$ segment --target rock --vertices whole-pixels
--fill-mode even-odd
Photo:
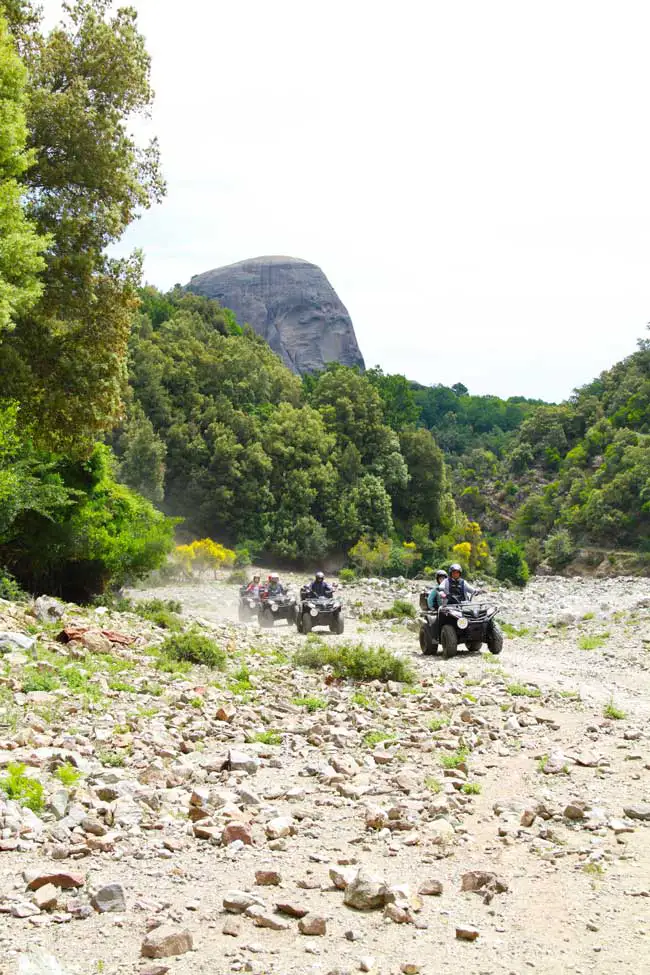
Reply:
[[[526,828],[530,827],[534,824],[536,817],[535,811],[527,807],[522,813],[520,819],[520,825]]]
[[[275,906],[278,912],[294,918],[303,918],[309,913],[308,909],[304,905],[300,905],[287,902],[277,902]]]
[[[420,886],[418,893],[423,896],[438,896],[442,894],[443,890],[443,884],[438,880],[432,880],[426,881]]]
[[[345,890],[343,903],[358,910],[371,910],[380,908],[384,906],[387,888],[383,880],[367,871],[362,867]]]
[[[40,622],[54,622],[62,618],[65,612],[65,605],[55,598],[43,595],[38,597],[35,601],[33,607],[33,613]]]
[[[238,937],[241,931],[241,923],[234,917],[228,917],[223,925],[222,932],[225,935],[233,937]]]
[[[421,970],[420,964],[413,962],[404,962],[400,964],[400,972],[404,975],[417,975]]]
[[[69,970],[63,968],[55,957],[42,949],[38,949],[18,955],[17,971],[17,975],[70,975]]]
[[[242,823],[229,823],[223,830],[221,838],[224,845],[228,845],[238,840],[245,845],[249,846],[253,845],[253,840],[250,827],[246,824]]]
[[[650,821],[650,804],[639,803],[624,807],[624,811],[625,815],[632,819],[644,821]]]
[[[249,323],[294,372],[303,373],[322,369],[330,361],[365,368],[348,312],[320,268],[307,261],[289,257],[271,256],[250,259],[193,276],[188,287],[190,291],[218,299],[224,307],[232,308],[240,324]]]
[[[59,894],[58,889],[52,884],[45,884],[36,891],[32,899],[33,903],[41,910],[53,910],[57,905],[57,901]]]
[[[572,821],[579,821],[585,819],[585,804],[580,802],[570,803],[564,808],[563,817]]]
[[[111,652],[111,642],[100,631],[88,630],[81,635],[81,641],[84,647],[93,653],[102,654],[107,654]]]
[[[359,971],[367,973],[371,973],[375,971],[376,959],[372,956],[363,956],[359,958]]]
[[[110,884],[99,889],[91,899],[92,906],[100,913],[113,912],[121,912],[126,910],[126,904],[124,891],[121,885],[117,884]]]
[[[81,874],[63,871],[55,873],[40,873],[30,879],[26,876],[28,890],[35,891],[47,884],[51,884],[58,888],[65,889],[70,889],[82,887],[85,883],[85,876]]]
[[[255,926],[277,931],[283,931],[288,930],[289,924],[281,919],[258,908],[251,908],[247,913],[252,914]]]
[[[35,639],[19,632],[0,630],[0,653],[4,653],[15,650],[17,648],[28,651],[34,647],[35,643]]]
[[[320,915],[312,914],[308,914],[299,920],[298,925],[300,933],[307,936],[324,936],[326,933],[326,919]]]
[[[278,886],[281,882],[281,876],[278,871],[270,869],[260,869],[255,871],[255,883],[260,886]]]
[[[455,834],[455,830],[452,824],[444,818],[440,818],[433,821],[429,826],[430,835],[433,843],[440,845],[444,845],[450,842],[453,838]]]
[[[340,890],[345,890],[348,885],[353,881],[357,873],[357,872],[353,867],[349,868],[340,868],[334,867],[329,869],[329,875],[332,882],[335,887]]]
[[[222,705],[217,710],[215,714],[215,719],[219,721],[230,723],[235,717],[237,712],[235,707],[231,705]]]
[[[190,932],[186,929],[169,925],[163,925],[154,929],[145,937],[141,947],[141,956],[149,958],[157,959],[180,955],[192,950],[193,942]]]
[[[384,916],[396,923],[401,924],[406,923],[410,923],[412,919],[410,912],[406,907],[398,905],[397,903],[390,902],[385,905],[384,910]]]
[[[274,840],[290,836],[295,831],[294,820],[290,817],[276,817],[268,822],[265,827],[265,831],[268,839]]]
[[[250,774],[255,774],[259,768],[260,762],[258,758],[236,750],[230,749],[226,761],[226,767],[232,771],[245,771]]]
[[[479,936],[480,932],[474,927],[467,925],[463,925],[459,926],[456,926],[456,938],[460,940],[471,941],[475,941]]]
[[[507,892],[509,888],[507,882],[492,872],[476,870],[463,873],[461,880],[461,890],[477,892],[487,888],[497,893]]]
[[[265,908],[264,902],[257,896],[246,892],[233,890],[224,894],[222,903],[225,910],[234,914],[242,914],[251,906],[256,905]]]

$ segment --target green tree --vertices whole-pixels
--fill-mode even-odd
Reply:
[[[498,580],[510,582],[519,587],[525,586],[529,577],[529,568],[522,547],[512,540],[501,540],[496,545],[494,551],[496,567],[495,573]]]
[[[17,317],[28,312],[38,299],[43,289],[38,276],[45,266],[42,253],[48,242],[47,236],[38,235],[32,223],[25,214],[22,203],[22,189],[19,181],[34,162],[34,154],[26,151],[27,127],[25,115],[27,72],[17,53],[0,6],[0,343],[5,332],[13,328]]]
[[[123,432],[118,439],[118,455],[119,459],[118,474],[119,479],[137,492],[156,504],[160,504],[164,497],[164,485],[166,446],[155,432],[152,423],[137,402],[132,408]]]
[[[451,527],[446,523],[445,497],[449,494],[443,455],[430,432],[421,428],[405,430],[400,433],[400,441],[401,451],[406,463],[409,476],[409,485],[396,493],[395,502],[396,515],[408,535],[412,526],[416,523],[429,525],[434,535]]]
[[[28,425],[38,420],[38,437],[45,447],[81,454],[91,451],[93,438],[112,427],[119,414],[128,335],[137,301],[136,286],[140,273],[139,256],[119,260],[107,257],[106,249],[118,240],[139,211],[159,199],[163,191],[155,142],[141,149],[128,134],[132,119],[147,112],[153,99],[149,79],[149,60],[132,8],[122,8],[109,17],[110,0],[77,0],[64,6],[66,21],[45,37],[34,19],[34,5],[16,2],[4,6],[11,26],[18,36],[29,73],[27,110],[28,148],[34,152],[35,164],[22,176],[28,215],[40,233],[50,235],[41,298],[31,311],[22,313],[0,348],[0,387],[21,403],[21,421]]]

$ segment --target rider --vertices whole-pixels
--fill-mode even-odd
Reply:
[[[245,592],[247,594],[257,598],[259,597],[261,585],[261,578],[259,574],[255,574],[251,582],[247,586]]]
[[[315,597],[319,597],[324,596],[330,598],[333,593],[332,587],[325,581],[324,573],[321,571],[316,572],[315,577],[310,586],[310,592]]]
[[[437,609],[440,603],[439,595],[441,586],[447,578],[447,574],[445,570],[440,569],[435,572],[436,585],[430,591],[427,597],[427,602],[429,609]]]
[[[271,573],[268,577],[266,588],[267,596],[273,596],[284,595],[286,592],[285,588],[280,582],[278,573]]]
[[[477,590],[468,584],[462,577],[462,568],[460,564],[455,563],[450,566],[449,572],[449,576],[439,588],[440,593],[447,597],[451,603],[458,603],[468,600]]]

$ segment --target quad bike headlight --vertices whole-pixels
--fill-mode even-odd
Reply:
[[[457,621],[457,627],[462,630],[464,630],[468,625],[468,621],[465,617],[460,617]]]
[[[278,608],[277,603],[271,603],[270,606],[272,612],[276,612]]]
[[[318,609],[314,607],[310,611],[310,615],[313,617],[317,617],[319,613]]]

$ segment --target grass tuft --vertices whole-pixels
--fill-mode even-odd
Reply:
[[[603,711],[604,717],[616,720],[624,720],[627,716],[626,712],[614,705],[613,697],[605,706]]]
[[[522,696],[536,698],[541,697],[541,692],[539,688],[534,687],[517,683],[514,683],[507,685],[506,689],[508,694],[512,696]]]
[[[35,812],[41,811],[45,804],[43,786],[39,781],[25,774],[26,765],[20,763],[10,763],[7,767],[7,774],[0,781],[0,790],[6,795],[8,799],[16,801],[21,805]]]
[[[328,705],[328,701],[322,697],[314,696],[305,696],[301,697],[294,697],[291,702],[295,705],[306,708],[308,712],[312,713],[318,710],[327,709]]]
[[[405,660],[383,647],[366,647],[362,644],[349,644],[327,645],[321,641],[313,641],[302,646],[294,655],[294,663],[298,666],[316,670],[330,667],[335,677],[351,679],[357,681],[370,681],[374,680],[412,683],[416,677],[411,665]]]

